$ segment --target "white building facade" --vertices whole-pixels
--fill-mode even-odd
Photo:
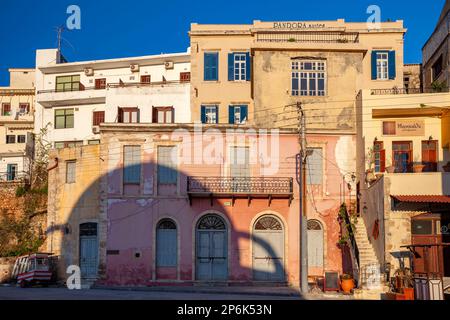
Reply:
[[[190,52],[147,56],[67,63],[56,49],[36,50],[36,99],[35,132],[39,132],[41,128],[48,127],[47,140],[51,141],[55,148],[59,148],[98,143],[100,138],[98,127],[99,123],[187,123],[191,122],[190,109]]]
[[[34,85],[35,78],[34,73],[35,69],[14,68],[9,69],[10,77],[10,85],[7,87],[0,87],[0,182],[28,180],[30,176],[30,168],[34,141],[32,136],[33,128],[34,96],[35,92]]]

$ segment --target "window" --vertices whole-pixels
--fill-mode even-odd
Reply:
[[[56,91],[58,92],[71,91],[75,91],[84,90],[84,86],[80,83],[80,75],[71,75],[69,76],[60,76],[56,77]]]
[[[204,80],[207,81],[217,81],[218,79],[218,53],[216,52],[211,52],[207,53],[204,53]]]
[[[175,267],[177,264],[177,229],[175,224],[172,220],[164,219],[158,223],[156,233],[156,267]]]
[[[230,177],[251,177],[250,170],[250,147],[231,147],[230,172]]]
[[[83,141],[60,141],[55,143],[54,145],[55,149],[66,148],[71,148],[84,145],[83,144]]]
[[[148,84],[151,83],[151,75],[141,75],[140,80],[141,84],[142,83]]]
[[[292,95],[297,96],[325,96],[325,86],[326,64],[324,61],[292,61]]]
[[[14,144],[16,140],[16,136],[14,135],[6,135],[6,143],[9,144]]]
[[[375,172],[384,172],[385,170],[385,151],[383,147],[383,142],[381,141],[375,141],[374,144],[373,148],[374,152],[373,156],[374,158],[374,166]]]
[[[18,135],[17,138],[17,142],[20,143],[25,143],[26,141],[26,136],[24,135]]]
[[[75,183],[76,177],[76,162],[74,161],[67,161],[66,164],[66,184]]]
[[[9,103],[2,103],[2,114],[0,115],[5,116],[10,116],[11,114],[11,104]]]
[[[24,115],[24,114],[28,114],[30,111],[30,104],[28,103],[20,103],[19,106],[19,114]]]
[[[371,62],[372,66],[371,67],[372,77],[371,75],[372,80],[391,80],[395,79],[396,75],[395,51],[383,50],[385,51],[372,51]]]
[[[180,82],[189,82],[190,80],[190,72],[180,72]]]
[[[426,167],[422,170],[425,172],[436,172],[437,170],[437,141],[435,140],[425,140],[427,141],[422,141],[422,163]]]
[[[248,109],[247,105],[233,105],[229,106],[229,123],[232,124],[241,124],[246,122],[247,120],[248,113]]]
[[[172,107],[153,107],[153,113],[152,117],[153,119],[153,123],[173,123],[174,121],[174,108]]]
[[[7,181],[12,181],[16,180],[18,172],[18,164],[13,164],[9,163],[11,164],[7,164]]]
[[[100,123],[104,123],[105,119],[105,111],[94,111],[93,114],[93,125],[96,126],[100,125]]]
[[[106,89],[106,78],[101,78],[99,79],[95,79],[95,89]]]
[[[158,184],[177,184],[177,164],[176,160],[177,154],[177,146],[159,146],[158,149],[157,162]]]
[[[55,110],[55,129],[72,128],[74,128],[74,110],[72,109],[57,109],[59,110]]]
[[[228,81],[243,81],[250,80],[250,53],[228,53]]]
[[[306,171],[306,183],[309,185],[322,185],[323,181],[323,152],[322,148],[308,148],[308,152],[313,152],[307,156]]]
[[[413,235],[429,235],[433,234],[432,227],[432,220],[425,220],[413,219],[411,223],[412,223],[412,230],[411,230]]]
[[[383,121],[383,135],[395,135],[396,133],[396,122],[394,121]]]
[[[141,146],[124,146],[124,161],[123,159],[124,167],[123,178],[124,184],[140,184],[141,168]]]
[[[411,172],[412,156],[412,141],[406,141],[404,142],[393,142],[392,144],[394,164],[395,170],[394,172],[399,173]]]
[[[205,106],[201,106],[201,122],[204,123],[218,123],[218,106],[216,105],[207,105]]]
[[[442,55],[441,55],[432,66],[432,80],[433,82],[437,80],[441,74],[443,69],[443,59]]]
[[[137,108],[119,108],[119,116],[118,114],[119,123],[139,123],[139,109]]]

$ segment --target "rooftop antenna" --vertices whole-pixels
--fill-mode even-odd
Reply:
[[[65,27],[63,26],[58,26],[57,29],[57,37],[58,47],[58,51],[61,52],[62,38],[62,33],[65,29]]]

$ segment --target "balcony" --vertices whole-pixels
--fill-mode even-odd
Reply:
[[[218,177],[188,177],[187,184],[187,192],[192,206],[192,198],[211,198],[211,206],[214,198],[231,198],[233,206],[235,198],[247,198],[249,206],[252,198],[267,198],[270,206],[272,199],[288,199],[290,205],[293,198],[293,179],[288,177]]]
[[[28,173],[26,172],[19,172],[14,171],[10,172],[0,172],[0,183],[28,183],[30,177]]]
[[[75,105],[90,104],[105,103],[106,99],[106,88],[86,87],[78,82],[69,89],[61,90],[54,89],[48,90],[38,90],[36,99],[36,101],[45,107],[62,106]]]
[[[417,173],[384,173],[384,184],[389,186],[389,193],[393,195],[450,195],[450,172],[421,172]]]
[[[258,32],[256,35],[256,42],[277,42],[306,43],[359,43],[359,33],[355,32],[327,31],[320,32],[302,31],[298,31],[294,32],[290,31],[280,32],[272,32]]]
[[[450,92],[449,87],[444,87],[440,88],[434,87],[436,88],[400,88],[378,89],[372,89],[371,91],[371,95],[393,95],[397,94],[401,95],[410,94],[434,93],[446,93]]]

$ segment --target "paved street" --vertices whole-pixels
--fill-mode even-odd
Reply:
[[[167,291],[120,290],[100,289],[78,290],[69,290],[65,288],[38,288],[0,287],[0,300],[34,300],[38,299],[49,300],[57,299],[62,300],[150,300],[296,300],[301,299],[297,296],[288,296],[252,294],[223,294],[214,292],[210,293],[181,292]]]

